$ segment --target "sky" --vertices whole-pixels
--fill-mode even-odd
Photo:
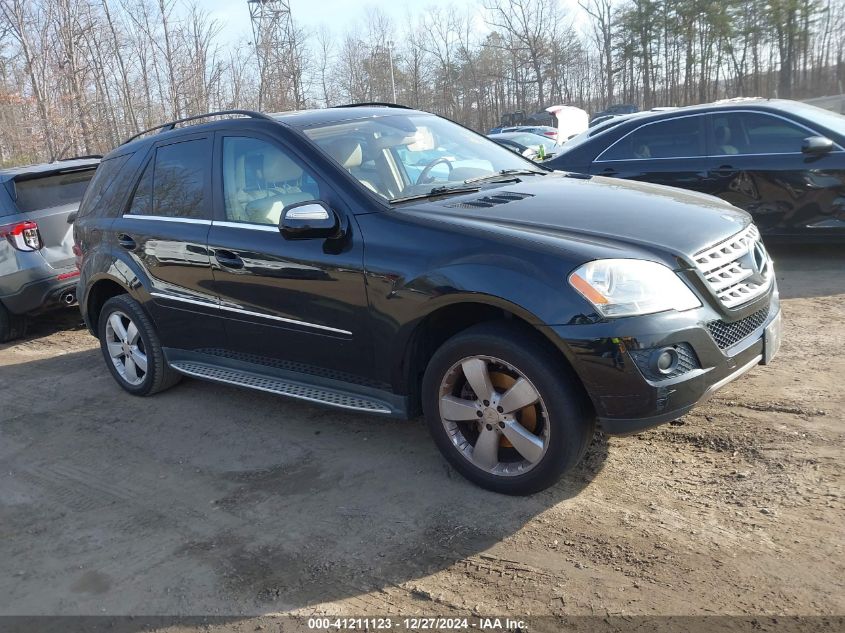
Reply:
[[[453,7],[461,12],[469,9],[478,16],[476,21],[480,30],[484,28],[479,0],[366,0],[362,2],[354,0],[290,0],[291,12],[295,25],[310,31],[316,31],[323,23],[333,32],[339,35],[357,22],[363,22],[368,9],[377,8],[391,17],[397,26],[406,22],[408,14],[415,15],[428,6]],[[224,24],[223,37],[232,43],[251,38],[251,28],[247,0],[202,0],[199,5],[211,12],[213,18]]]

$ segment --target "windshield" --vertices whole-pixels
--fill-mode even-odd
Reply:
[[[789,110],[809,120],[817,123],[838,134],[845,135],[845,116],[832,111],[823,109],[812,105],[799,102],[789,102]]]
[[[442,192],[463,186],[467,180],[496,175],[504,171],[539,171],[538,166],[491,141],[456,124],[433,115],[412,114],[388,116],[335,123],[307,128],[303,131],[318,147],[356,178],[362,185],[389,201]]]

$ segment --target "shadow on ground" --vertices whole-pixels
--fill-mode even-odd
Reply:
[[[597,435],[585,462],[556,486],[532,497],[514,498],[486,492],[465,481],[442,460],[421,421],[403,422],[333,411],[268,395],[190,380],[154,398],[135,398],[119,390],[107,372],[97,349],[0,368],[0,387],[9,397],[0,415],[0,524],[4,529],[0,547],[0,614],[232,614],[265,613],[323,603],[402,585],[477,555],[508,538],[534,516],[578,494],[602,468],[609,446]]]
[[[775,243],[766,246],[774,262],[777,279],[782,299],[805,298],[845,294],[845,247],[841,244],[801,244]]]

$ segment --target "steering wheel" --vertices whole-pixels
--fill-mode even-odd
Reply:
[[[448,165],[450,174],[453,169],[452,161],[444,157],[439,157],[428,163],[424,168],[418,177],[416,184],[430,184],[434,179],[429,175],[432,169],[439,164],[444,163]]]

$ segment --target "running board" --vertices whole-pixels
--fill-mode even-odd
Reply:
[[[180,360],[169,362],[171,368],[185,375],[211,381],[258,390],[339,408],[370,413],[389,414],[393,413],[391,407],[385,402],[334,389],[281,379],[252,372],[228,368],[195,361]]]

